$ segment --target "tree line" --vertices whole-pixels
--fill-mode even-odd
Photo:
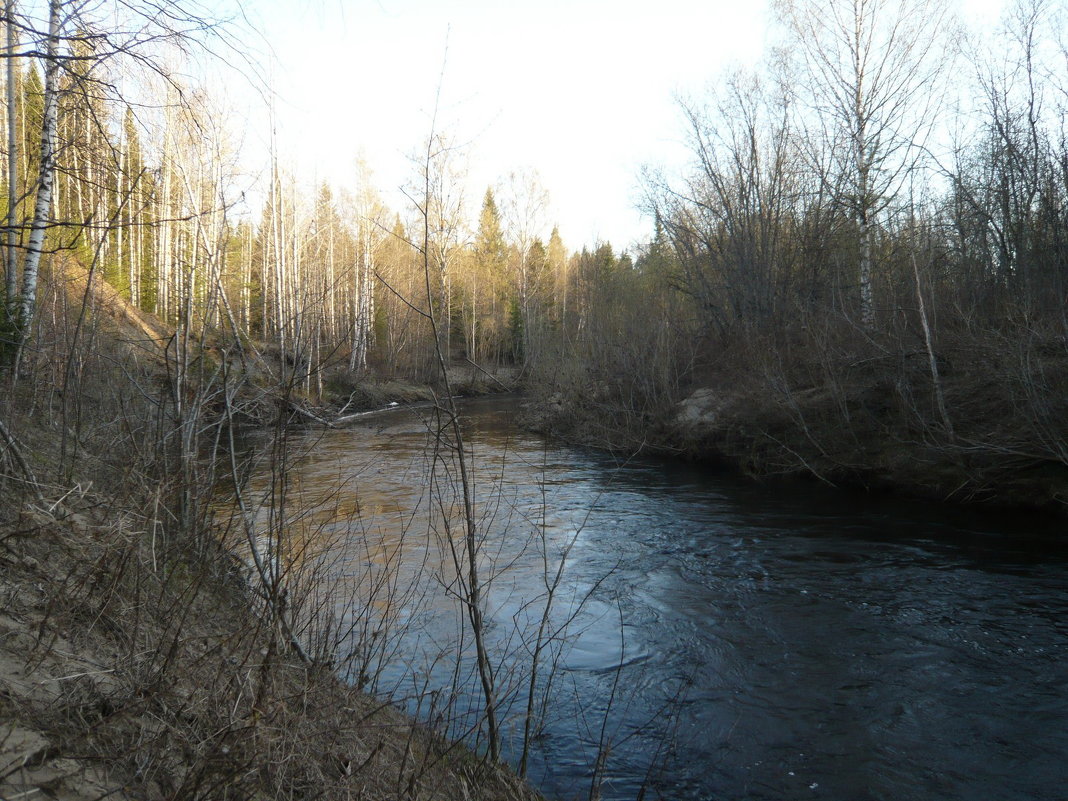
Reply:
[[[665,417],[687,389],[701,383],[761,384],[814,440],[800,400],[825,392],[838,406],[835,427],[848,432],[856,422],[846,380],[883,381],[884,399],[899,396],[916,438],[954,443],[954,417],[973,415],[981,397],[1007,394],[1033,430],[998,448],[1064,459],[1064,438],[1053,421],[1062,373],[1050,360],[1064,355],[1068,338],[1068,83],[1065,5],[1051,0],[1014,0],[985,37],[965,34],[943,4],[926,0],[781,0],[775,4],[778,40],[761,65],[722,74],[707,96],[680,100],[691,162],[679,175],[649,168],[643,178],[646,209],[655,221],[654,235],[625,269],[585,268],[597,300],[587,310],[598,317],[595,342],[573,335],[561,346],[575,357],[575,376],[553,380],[557,392],[627,414],[639,432]],[[969,373],[979,394],[947,402],[943,386],[953,369],[956,380]]]
[[[903,324],[918,325],[917,291],[933,298],[934,311],[963,325],[992,325],[1026,318],[1064,334],[1068,257],[1064,242],[1068,224],[1068,144],[1063,123],[1068,100],[1064,42],[1055,40],[1064,7],[1041,0],[1014,2],[1000,32],[985,48],[962,52],[968,40],[953,39],[943,4],[914,0],[900,4],[875,0],[780,2],[789,51],[761,73],[733,72],[721,82],[709,103],[683,103],[695,169],[680,182],[649,176],[648,203],[658,222],[654,249],[671,255],[666,277],[692,299],[703,326],[717,330],[787,328],[812,315],[837,317],[855,323],[861,335]]]
[[[3,329],[8,364],[31,341],[38,260],[48,269],[74,260],[104,280],[130,304],[175,328],[214,332],[240,347],[261,347],[304,375],[308,389],[322,381],[320,367],[328,364],[359,372],[371,365],[387,373],[423,377],[433,374],[433,342],[423,322],[433,304],[448,356],[491,366],[535,360],[544,334],[566,317],[573,261],[556,229],[547,227],[547,195],[534,172],[514,173],[487,190],[476,213],[470,213],[457,153],[443,136],[430,143],[435,156],[424,164],[413,158],[411,196],[425,177],[433,281],[424,287],[421,204],[413,199],[410,208],[390,209],[382,201],[366,164],[353,163],[339,184],[309,185],[289,167],[272,140],[268,163],[258,177],[249,177],[235,130],[220,99],[188,77],[189,36],[209,47],[226,35],[189,11],[186,24],[144,33],[132,41],[105,27],[106,8],[56,0],[49,5],[46,21],[9,5],[5,22],[10,36],[1,80],[7,111],[0,123],[6,150],[3,174],[5,230]]]
[[[678,176],[650,170],[642,179],[654,236],[630,256],[601,243],[572,254],[546,222],[547,197],[532,173],[515,174],[478,200],[466,197],[461,155],[448,136],[436,131],[413,163],[408,209],[387,209],[363,164],[350,168],[352,189],[303,183],[273,146],[258,183],[248,180],[238,140],[218,98],[180,72],[192,41],[233,48],[223,29],[181,7],[160,21],[148,6],[124,5],[131,20],[119,26],[97,6],[54,0],[36,15],[5,5],[4,134],[5,266],[4,340],[10,353],[30,340],[37,262],[76,258],[135,306],[180,329],[217,332],[240,347],[260,347],[303,376],[306,388],[321,386],[323,364],[421,377],[433,375],[436,344],[454,361],[518,365],[553,385],[591,388],[638,422],[669,406],[709,355],[752,350],[763,358],[807,342],[807,354],[826,352],[830,343],[863,342],[872,348],[925,354],[937,386],[939,351],[954,342],[1012,335],[1049,343],[1065,337],[1068,277],[1068,160],[1063,2],[1014,0],[996,32],[983,41],[965,38],[942,5],[928,0],[778,0],[775,7],[780,43],[759,68],[722,75],[708,96],[680,103],[691,155],[690,171]]]

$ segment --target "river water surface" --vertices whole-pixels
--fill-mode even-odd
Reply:
[[[490,649],[496,668],[506,755],[514,764],[520,757],[533,645],[551,581],[564,561],[543,636],[535,709],[542,726],[531,740],[529,778],[551,798],[587,798],[596,772],[604,799],[999,799],[1068,799],[1068,550],[1055,525],[1022,518],[947,510],[932,504],[860,497],[814,487],[787,489],[747,483],[705,469],[654,459],[628,460],[552,443],[516,429],[514,399],[467,402],[465,427],[474,458],[483,579],[492,577],[486,601]],[[445,470],[428,455],[427,410],[399,410],[370,416],[351,429],[316,434],[290,476],[305,498],[331,493],[310,503],[323,538],[348,550],[332,569],[334,578],[351,582],[358,609],[337,608],[338,619],[350,628],[344,647],[366,655],[363,680],[452,734],[474,737],[481,700],[448,547],[458,540],[432,518],[453,513],[456,499],[427,491],[429,474]]]

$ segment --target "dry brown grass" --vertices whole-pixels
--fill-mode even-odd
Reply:
[[[327,669],[306,666],[279,647],[279,640],[251,611],[247,591],[226,554],[199,555],[180,544],[152,540],[150,519],[109,507],[104,499],[89,495],[69,497],[56,509],[27,503],[3,528],[0,630],[0,775],[0,797],[113,798],[339,798],[390,799],[533,798],[519,782],[428,732],[392,708],[340,683]]]

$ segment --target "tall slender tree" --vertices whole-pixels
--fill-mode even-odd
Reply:
[[[40,262],[44,247],[45,232],[50,218],[56,163],[56,142],[60,64],[59,46],[63,28],[63,0],[49,0],[48,29],[45,41],[44,105],[37,178],[37,194],[23,269],[23,279],[19,310],[15,359],[16,366],[29,337],[36,301]]]
[[[7,144],[8,149],[7,170],[7,204],[5,244],[6,250],[4,261],[5,271],[5,283],[4,308],[0,310],[3,320],[8,320],[14,310],[12,306],[18,290],[17,271],[18,267],[16,222],[19,197],[19,148],[16,78],[18,74],[18,60],[15,53],[16,37],[14,20],[15,0],[5,0],[6,64]]]
[[[815,124],[832,140],[835,165],[844,182],[825,176],[828,185],[840,194],[839,200],[850,209],[857,229],[860,318],[868,329],[876,323],[873,281],[875,232],[879,216],[895,198],[920,155],[939,104],[939,78],[947,66],[946,4],[935,0],[779,0],[776,9],[792,35],[792,44],[803,60],[803,86]]]

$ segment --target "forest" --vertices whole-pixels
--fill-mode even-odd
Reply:
[[[265,164],[248,166],[239,122],[226,118],[212,64],[244,65],[240,36],[196,2],[4,2],[0,70],[4,286],[0,314],[0,479],[5,598],[2,689],[16,711],[5,710],[0,795],[53,782],[64,799],[121,791],[131,798],[350,797],[457,797],[474,781],[487,797],[518,798],[531,791],[501,769],[494,672],[483,650],[478,540],[455,390],[460,370],[482,387],[523,391],[526,427],[618,453],[652,452],[723,464],[761,480],[778,477],[1064,514],[1068,486],[1068,6],[1054,0],[1012,0],[996,31],[967,32],[945,4],[931,0],[775,0],[775,41],[758,66],[716,75],[707,94],[678,100],[689,165],[681,173],[651,164],[639,179],[650,226],[625,253],[606,242],[566,243],[548,218],[548,193],[533,171],[518,171],[469,196],[458,137],[431,124],[412,154],[406,207],[388,208],[366,163],[326,182],[298,174],[272,141]],[[291,577],[275,557],[285,517],[272,517],[265,547],[241,496],[250,470],[236,442],[251,427],[273,433],[267,453],[279,505],[287,498],[288,432],[297,425],[332,425],[346,413],[413,398],[434,399],[467,535],[457,561],[487,709],[482,759],[455,750],[419,725],[392,722],[400,738],[372,745],[331,716],[354,704],[362,721],[398,714],[350,692],[328,669],[330,642],[318,652],[303,639],[310,614],[290,596]],[[245,519],[228,523],[251,551],[255,603],[248,603],[217,516],[218,493],[231,492]],[[43,698],[16,690],[23,651],[45,676],[86,676]],[[270,87],[238,68],[231,74],[270,94]],[[355,749],[338,772],[334,750]],[[390,768],[367,769],[388,752]],[[240,663],[246,684],[227,671]]]

